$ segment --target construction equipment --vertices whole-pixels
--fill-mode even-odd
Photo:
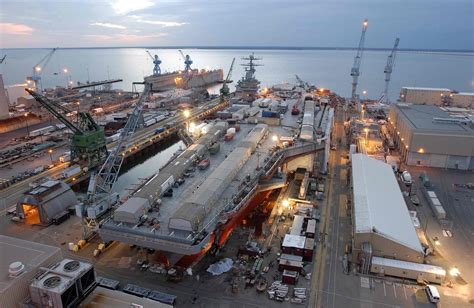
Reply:
[[[88,239],[96,230],[98,226],[97,219],[109,210],[118,200],[118,194],[112,192],[113,187],[117,179],[125,156],[141,117],[145,99],[147,98],[152,86],[146,83],[144,89],[125,125],[115,146],[112,150],[97,174],[92,174],[90,180],[85,205],[82,212],[83,222],[83,233],[84,239]]]
[[[181,51],[183,50],[179,50],[180,53],[184,60],[185,67],[184,71],[186,72],[184,73],[188,73],[192,71],[191,65],[193,62],[190,57],[189,55],[183,55],[185,54]]]
[[[299,86],[300,87],[307,91],[310,90],[311,87],[308,82],[303,81],[298,75],[295,75],[296,78],[298,82]]]
[[[72,111],[65,107],[60,105],[57,101],[53,101],[38,93],[28,88],[24,89],[39,103],[74,133],[71,139],[70,152],[71,150],[71,161],[81,162],[79,163],[87,164],[90,169],[102,163],[108,154],[106,146],[104,131],[94,120],[90,114],[86,112],[78,112],[78,122],[75,124],[70,121],[66,115]]]
[[[221,98],[221,100],[224,100],[224,97],[230,94],[230,90],[227,84],[229,83],[232,73],[235,60],[235,58],[233,58],[231,65],[226,78],[224,81],[222,86],[220,90]]]
[[[0,64],[2,64],[6,58],[7,56],[8,55],[4,55],[0,60]]]
[[[160,64],[163,62],[159,59],[158,55],[155,54],[154,58],[151,53],[147,50],[147,54],[149,55],[152,60],[154,65],[153,72],[153,76],[156,76],[161,75],[161,71]]]
[[[362,32],[359,43],[356,56],[355,55],[353,66],[350,74],[353,78],[352,85],[351,99],[353,103],[357,104],[357,107],[359,111],[360,109],[359,102],[359,98],[357,94],[358,76],[359,78],[360,72],[360,67],[364,50],[365,35],[368,27],[368,21],[366,18],[363,22]]]
[[[391,75],[395,61],[396,55],[397,50],[400,38],[396,38],[393,48],[389,56],[388,55],[386,66],[384,70],[385,76],[385,88],[383,94],[383,101],[388,104],[389,103],[388,92]]]
[[[28,76],[26,80],[29,88],[35,91],[39,90],[42,91],[41,75],[44,70],[50,61],[52,57],[52,56],[58,48],[54,48],[49,52],[33,67],[33,71],[32,76]]]

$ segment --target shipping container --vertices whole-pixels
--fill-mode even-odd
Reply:
[[[30,137],[34,137],[44,135],[46,133],[47,133],[51,132],[55,130],[55,127],[53,126],[48,126],[46,127],[31,131],[29,134]]]
[[[262,111],[262,117],[275,118],[279,118],[280,116],[278,112],[268,111]]]
[[[68,168],[63,170],[62,173],[63,177],[67,179],[68,178],[75,176],[76,176],[82,172],[81,167],[78,165],[74,165]]]
[[[426,281],[440,284],[444,282],[446,275],[446,271],[441,267],[432,265],[415,263],[378,257],[372,257],[370,271],[377,274],[397,277],[407,279]]]
[[[156,119],[152,118],[153,119],[150,119],[146,121],[145,122],[145,126],[148,127],[156,123]]]
[[[280,258],[278,270],[280,271],[289,270],[293,271],[300,272],[303,266],[303,262],[301,261],[295,261],[287,259],[284,259]]]
[[[286,284],[292,285],[296,285],[298,279],[299,273],[295,271],[284,269],[286,270],[283,270],[282,278],[282,282]]]

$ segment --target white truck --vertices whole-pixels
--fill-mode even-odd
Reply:
[[[400,176],[401,181],[407,186],[411,186],[413,182],[412,179],[411,174],[407,171],[403,171]]]

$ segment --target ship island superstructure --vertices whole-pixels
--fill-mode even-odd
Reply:
[[[253,61],[261,60],[261,58],[256,58],[252,53],[249,57],[241,58],[249,62],[242,64],[245,68],[245,76],[239,80],[236,86],[236,96],[241,98],[244,101],[251,102],[255,100],[260,87],[260,81],[256,79],[255,74],[256,71],[255,66],[261,66],[261,64],[257,64]]]

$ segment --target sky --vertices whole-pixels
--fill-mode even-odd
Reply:
[[[389,48],[393,45],[394,37],[402,38],[399,48],[474,50],[474,0],[289,0],[285,1],[275,0],[158,0],[99,0],[95,1],[59,0],[0,0],[0,48],[86,47],[191,46],[243,46],[328,47],[357,47],[363,19],[367,18],[369,22],[366,38],[366,47]]]

